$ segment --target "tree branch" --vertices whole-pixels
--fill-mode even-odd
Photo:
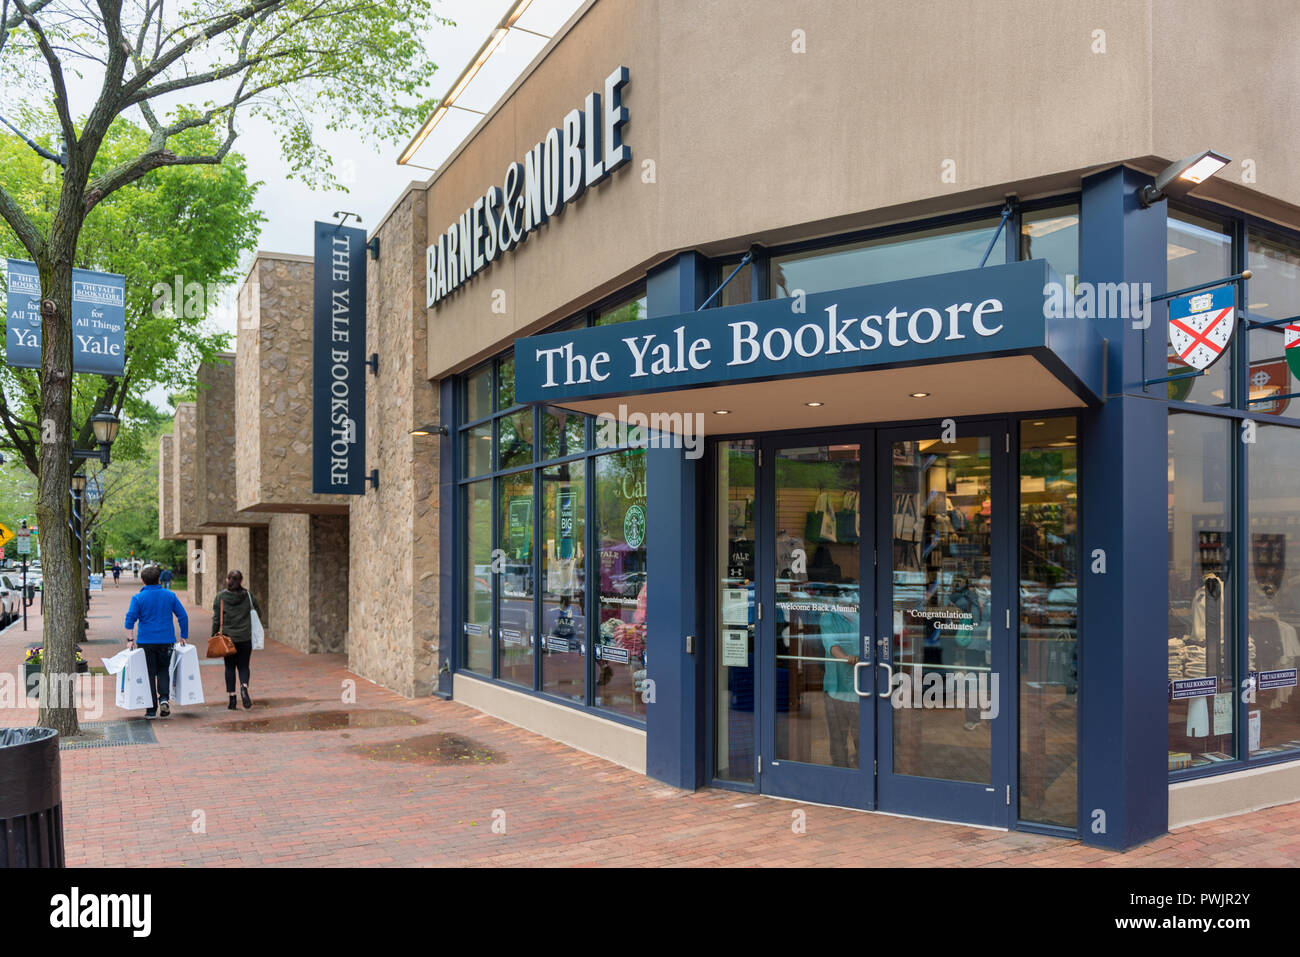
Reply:
[[[39,47],[47,62],[54,90],[54,99],[70,162],[77,148],[77,135],[68,106],[69,100],[61,63],[39,22],[34,18],[33,11],[21,0],[13,0],[14,5],[22,16],[22,20],[35,34]]]
[[[36,226],[20,207],[6,189],[0,186],[0,215],[17,236],[34,261],[40,261],[45,255],[46,243]]]

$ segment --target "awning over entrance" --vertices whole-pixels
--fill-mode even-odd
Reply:
[[[541,402],[590,414],[659,416],[648,427],[676,430],[680,414],[703,413],[712,432],[754,431],[1086,406],[1104,400],[1104,342],[1089,320],[1048,318],[1047,298],[1063,284],[1045,261],[1036,260],[980,269],[537,336],[519,340],[515,348],[516,396],[520,402]]]

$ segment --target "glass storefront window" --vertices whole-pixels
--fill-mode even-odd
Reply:
[[[593,325],[599,326],[615,324],[647,318],[647,299],[643,296],[630,302],[602,310],[594,319]]]
[[[773,299],[794,296],[797,290],[812,293],[925,276],[978,267],[1001,220],[996,217],[971,223],[921,230],[850,244],[790,254],[771,258],[770,294]],[[990,253],[988,265],[1005,263],[1005,243],[997,242]]]
[[[1078,738],[1078,473],[1076,419],[1071,417],[1022,421],[1020,441],[1019,547],[1020,585],[1019,653],[1020,749],[1019,788],[1020,819],[1074,828],[1077,824]]]
[[[1168,462],[1170,542],[1169,575],[1169,767],[1171,771],[1229,761],[1236,757],[1236,635],[1234,626],[1233,533],[1231,482],[1235,422],[1187,413],[1174,413],[1169,416]]]
[[[1079,277],[1079,208],[1077,204],[1069,204],[1021,213],[1020,260],[1046,259],[1064,282],[1068,276]]]
[[[599,583],[598,600],[598,632],[594,637],[594,705],[642,719],[646,713],[642,695],[646,676],[647,578],[647,538],[646,453],[642,448],[598,456],[595,460],[596,526]]]
[[[515,405],[515,383],[514,360],[513,355],[499,359],[497,370],[497,410],[505,410]]]
[[[466,377],[464,386],[466,402],[464,421],[476,421],[490,415],[493,410],[492,401],[492,369],[490,364]]]
[[[499,678],[529,688],[533,687],[533,649],[536,633],[534,625],[534,495],[532,470],[497,479],[499,500],[499,539],[496,546],[503,551],[503,564],[498,576],[499,592],[497,644]]]
[[[755,715],[755,551],[757,531],[757,494],[755,478],[755,443],[751,440],[718,442],[714,547],[715,568],[719,570],[714,633],[717,637],[716,661],[716,727],[715,776],[722,780],[752,782],[755,771],[756,738]]]
[[[542,690],[580,702],[585,700],[586,674],[585,545],[585,461],[579,460],[541,470],[543,509],[541,535],[542,634],[540,644],[542,655]]]
[[[1233,247],[1231,229],[1225,224],[1170,208],[1168,212],[1167,227],[1167,289],[1174,290],[1223,278],[1233,273]],[[1169,399],[1220,406],[1231,404],[1231,370],[1233,345],[1229,345],[1221,357],[1201,376],[1167,383]],[[1168,348],[1168,376],[1194,371],[1179,359],[1171,344]],[[1160,320],[1167,314],[1163,306],[1157,312]],[[1164,335],[1163,321],[1154,321]]]
[[[1257,320],[1288,319],[1300,315],[1300,246],[1252,234],[1249,241],[1248,266],[1254,274],[1249,283],[1249,313]],[[1285,334],[1283,326],[1253,329],[1249,332],[1250,364],[1248,378],[1250,399],[1263,399],[1273,395],[1281,396],[1300,391],[1300,379],[1290,371],[1285,354]],[[1274,402],[1252,402],[1250,410],[1292,418],[1300,417],[1300,399],[1281,399]]]
[[[465,668],[478,674],[490,676],[492,671],[491,652],[492,574],[491,562],[492,530],[492,481],[479,481],[463,487],[466,534],[466,560],[467,570],[464,596],[462,661]]]
[[[752,301],[753,263],[741,268],[713,301],[714,306],[728,306],[748,303]],[[715,289],[729,277],[736,268],[735,262],[715,267],[713,281]]]
[[[498,469],[504,469],[529,464],[533,461],[533,413],[530,408],[519,412],[504,416],[498,419]]]
[[[461,436],[463,444],[463,472],[466,478],[491,473],[492,426],[490,422],[462,431]]]
[[[1258,428],[1256,444],[1248,446],[1250,483],[1249,526],[1248,634],[1249,670],[1256,679],[1256,691],[1248,709],[1247,743],[1249,755],[1254,758],[1300,750],[1300,696],[1297,692],[1297,670],[1300,666],[1300,490],[1294,478],[1300,471],[1300,430],[1281,426],[1263,425]]]
[[[581,452],[585,449],[585,416],[555,408],[545,408],[542,413],[543,431],[543,442],[542,455],[545,460],[560,458]]]

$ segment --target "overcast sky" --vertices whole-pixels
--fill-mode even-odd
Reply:
[[[311,255],[313,221],[328,220],[337,209],[360,214],[363,228],[373,229],[411,181],[423,181],[432,175],[427,169],[397,165],[396,160],[408,140],[382,147],[371,146],[360,131],[350,134],[323,133],[320,140],[328,149],[349,192],[318,192],[289,177],[274,130],[266,121],[245,117],[235,149],[247,157],[249,178],[261,182],[257,202],[267,219],[257,246],[260,250]],[[521,29],[511,31],[455,102],[463,107],[485,112],[493,106],[548,41],[525,30],[549,37],[555,33],[581,5],[582,0],[532,0],[517,24]],[[439,68],[431,95],[443,97],[515,0],[438,0],[435,11],[455,22],[455,26],[437,27],[424,38],[431,56]],[[443,118],[411,161],[433,169],[448,156],[482,118],[477,114],[452,108]],[[228,309],[213,325],[235,333],[235,318]],[[165,395],[160,391],[149,396],[156,404],[165,404]],[[251,253],[246,256],[245,266],[251,265]]]

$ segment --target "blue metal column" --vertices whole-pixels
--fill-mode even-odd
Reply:
[[[1142,350],[1146,348],[1148,370],[1164,370],[1166,329],[1162,310],[1154,307],[1146,337],[1130,318],[1091,318],[1109,344],[1108,399],[1103,407],[1080,416],[1081,557],[1079,684],[1080,701],[1079,830],[1084,843],[1118,849],[1133,847],[1165,832],[1168,823],[1167,718],[1168,547],[1167,412],[1163,385],[1142,393]],[[1165,283],[1166,203],[1142,210],[1135,192],[1152,178],[1133,170],[1114,168],[1083,180],[1079,278],[1090,283],[1151,283],[1151,293],[1163,292]]]
[[[653,778],[691,791],[703,783],[706,720],[703,713],[702,610],[697,583],[703,525],[697,513],[702,480],[701,460],[686,459],[683,449],[650,449],[647,453],[647,597],[647,672],[654,685],[654,699],[647,704],[647,774]],[[696,253],[682,253],[647,276],[647,314],[652,317],[692,311],[707,297],[706,261]],[[694,654],[686,651],[686,636],[694,636]]]

